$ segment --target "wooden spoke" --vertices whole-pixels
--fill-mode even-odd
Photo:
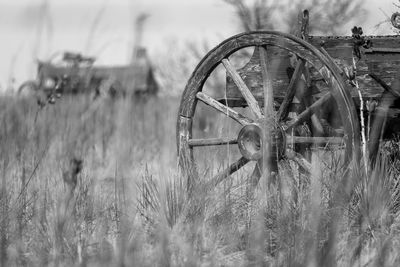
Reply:
[[[314,135],[318,136],[322,136],[324,134],[324,130],[320,120],[319,119],[316,114],[312,114],[311,117],[311,121],[313,129],[313,131]]]
[[[289,122],[289,123],[286,130],[287,131],[291,130],[294,127],[300,124],[310,116],[316,112],[321,106],[329,100],[332,96],[330,93],[327,93],[301,113],[298,116],[294,121]]]
[[[261,175],[262,162],[260,159],[256,164],[254,169],[250,177],[250,183],[253,187],[257,186],[258,183],[260,179]]]
[[[239,160],[233,163],[226,169],[221,172],[212,178],[212,183],[215,185],[217,185],[225,179],[241,168],[249,162],[249,160],[243,157],[242,156]]]
[[[305,105],[306,109],[312,105],[312,94],[311,79],[308,67],[304,68],[304,75],[306,83],[306,87],[304,88],[304,92],[302,92],[302,101]],[[315,113],[311,115],[311,119],[312,129],[314,136],[323,136],[324,132],[324,129],[322,125],[320,120]]]
[[[210,106],[228,116],[239,123],[243,125],[251,124],[254,121],[242,115],[236,111],[229,107],[224,105],[206,94],[202,92],[198,92],[196,95],[197,98],[206,104]]]
[[[222,64],[223,64],[228,74],[232,79],[238,88],[245,99],[249,107],[256,118],[258,119],[263,118],[262,113],[257,101],[243,80],[227,58],[226,58],[222,60]]]
[[[264,111],[265,117],[268,121],[274,119],[275,112],[274,105],[274,94],[272,85],[272,81],[268,71],[267,62],[267,50],[266,46],[262,46],[259,50],[260,62],[261,68],[263,89],[264,101]],[[256,165],[255,172],[260,172],[260,176],[263,174],[267,174],[266,177],[269,185],[271,182],[272,172],[277,172],[277,162],[273,159],[273,155],[270,155],[271,147],[271,143],[267,143],[263,145],[264,151],[264,160],[259,160]],[[264,140],[270,140],[271,133],[269,127],[263,127]]]
[[[287,143],[298,143],[302,144],[306,143],[313,144],[326,144],[339,145],[344,144],[345,140],[341,137],[309,137],[291,136],[287,136],[286,139],[287,139]]]
[[[290,149],[286,150],[286,154],[287,158],[295,162],[303,169],[309,174],[311,173],[311,168],[312,166],[310,162],[302,155],[292,150],[288,150]]]
[[[296,86],[298,82],[301,77],[305,65],[305,61],[301,59],[299,59],[295,68],[295,70],[292,76],[283,101],[279,109],[277,117],[279,122],[283,120],[287,117],[289,110],[290,105],[292,102],[296,92]]]
[[[259,50],[260,56],[261,69],[262,75],[262,79],[264,98],[264,111],[265,117],[270,118],[272,118],[274,111],[274,100],[273,89],[272,85],[271,78],[269,75],[267,65],[267,50],[265,46],[261,46]]]
[[[211,146],[226,145],[237,144],[238,142],[236,138],[230,138],[232,139],[226,138],[212,138],[208,139],[189,139],[188,142],[189,146],[194,147],[207,146]]]
[[[278,160],[271,157],[269,158],[263,158],[258,160],[252,173],[250,177],[250,184],[253,186],[257,186],[261,177],[263,173],[269,173],[266,178],[267,178],[268,185],[271,184],[275,184],[278,173]]]

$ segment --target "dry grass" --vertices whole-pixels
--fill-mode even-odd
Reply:
[[[337,189],[341,182],[339,175],[319,176],[292,190],[296,197],[282,198],[280,191],[272,186],[267,194],[257,188],[254,195],[248,195],[246,176],[234,182],[227,181],[216,188],[207,187],[207,176],[197,183],[191,195],[187,195],[186,178],[180,175],[176,165],[175,130],[176,110],[180,100],[172,98],[156,98],[145,101],[125,99],[117,101],[103,100],[96,106],[82,95],[74,98],[63,97],[56,105],[45,107],[39,111],[33,100],[8,97],[0,98],[0,127],[1,178],[0,207],[1,211],[0,252],[1,266],[244,266],[252,265],[273,266],[398,266],[400,262],[399,213],[399,174],[394,161],[383,158],[370,175],[360,174],[353,178],[356,184],[350,195],[340,195],[343,201],[337,201]]]

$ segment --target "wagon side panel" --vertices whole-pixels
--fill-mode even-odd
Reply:
[[[368,98],[378,98],[382,94],[383,89],[376,81],[371,78],[369,74],[373,74],[379,77],[389,85],[392,85],[397,76],[398,70],[400,70],[400,36],[373,36],[366,38],[372,41],[372,47],[369,49],[365,49],[361,48],[361,58],[357,63],[357,80],[363,97]],[[353,53],[354,41],[352,37],[328,37],[314,36],[310,38],[310,42],[316,47],[325,49],[340,68],[350,70],[353,63]],[[353,88],[351,94],[355,97],[357,93]]]

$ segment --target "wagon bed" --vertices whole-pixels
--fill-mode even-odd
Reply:
[[[60,78],[66,75],[70,76],[72,75],[76,75],[83,78],[85,84],[89,84],[91,77],[100,77],[103,79],[109,79],[118,82],[119,86],[123,88],[127,92],[143,93],[152,94],[156,94],[158,90],[158,86],[153,75],[153,71],[149,65],[142,64],[138,64],[115,66],[87,66],[83,65],[78,68],[71,68],[71,66],[56,65],[49,62],[39,62],[39,66],[38,75],[41,77],[55,77]]]
[[[400,69],[400,36],[396,35],[390,36],[366,36],[365,38],[371,41],[372,47],[368,49],[361,49],[361,58],[357,64],[357,78],[363,97],[370,98],[376,98],[381,96],[383,89],[375,80],[371,78],[370,74],[374,74],[378,76],[390,86],[397,77],[397,74]],[[350,36],[330,36],[326,37],[322,36],[310,36],[309,40],[316,48],[323,47],[334,60],[341,68],[347,67],[352,65],[353,56],[352,55],[354,43],[354,38]],[[354,89],[352,95],[356,96]]]
[[[368,49],[361,48],[361,58],[357,63],[357,80],[362,96],[366,100],[379,99],[385,90],[372,76],[377,77],[389,86],[392,86],[397,78],[398,71],[400,70],[400,36],[396,35],[389,36],[369,36],[363,37],[372,42],[372,47]],[[354,38],[351,36],[309,36],[308,42],[317,48],[326,51],[340,70],[349,69],[352,65],[353,58]],[[275,93],[278,100],[284,97],[286,88],[284,86],[290,80],[287,74],[288,67],[291,67],[290,60],[291,54],[276,49],[269,54],[269,63],[280,66],[270,75],[274,77],[272,81]],[[251,59],[244,67],[238,70],[238,72],[255,96],[261,106],[263,103],[263,84],[260,66],[259,52],[256,48]],[[231,106],[245,106],[247,105],[232,79],[227,74],[227,93],[226,97],[219,99],[223,103],[228,101]],[[357,89],[349,86],[348,88],[355,103],[359,107],[359,97]],[[319,82],[319,88],[323,91],[325,86]]]

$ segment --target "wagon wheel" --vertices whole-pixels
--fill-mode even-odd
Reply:
[[[34,96],[38,94],[39,88],[36,81],[27,81],[20,85],[17,92],[19,96]]]
[[[270,178],[278,177],[289,170],[299,176],[311,173],[312,162],[305,151],[324,151],[328,148],[340,157],[340,169],[345,170],[349,162],[359,158],[359,135],[356,111],[350,96],[341,78],[331,61],[313,46],[292,35],[276,32],[251,32],[237,35],[223,42],[207,54],[198,65],[190,78],[182,95],[177,124],[177,142],[180,166],[189,179],[189,186],[200,177],[209,176],[211,185],[216,185],[228,177],[235,176],[249,178],[256,184],[262,175]],[[249,73],[240,73],[234,65],[235,57],[239,53],[244,54],[251,46],[259,57],[259,64],[251,65],[248,70],[259,69],[261,84],[261,94],[255,90]],[[217,98],[216,85],[222,85],[213,81],[218,78],[221,68],[236,87],[243,104],[228,97],[227,88],[222,94],[222,99]],[[292,77],[287,79],[286,83],[273,76],[278,76],[276,58],[284,54],[297,58]],[[332,101],[340,117],[340,126],[325,121],[320,111]],[[300,93],[300,82],[307,83],[307,72],[313,79],[321,78],[318,92]],[[205,108],[215,122],[210,127],[216,129],[202,133],[196,128]],[[321,133],[316,127],[327,124],[332,131],[325,130]],[[302,106],[296,110],[296,100]],[[281,57],[281,61],[288,60]]]

